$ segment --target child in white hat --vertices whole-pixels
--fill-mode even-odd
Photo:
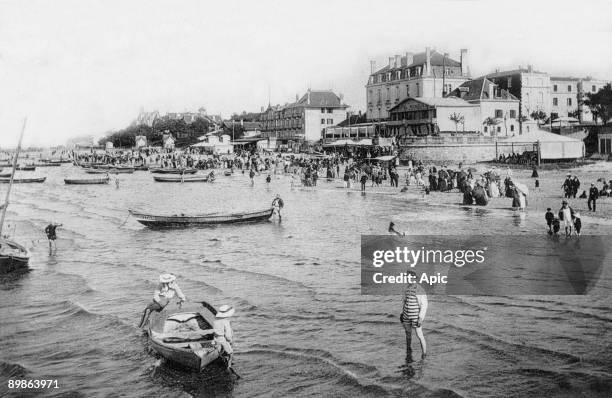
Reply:
[[[215,342],[222,346],[224,351],[230,355],[233,353],[232,343],[233,345],[233,331],[231,327],[229,318],[233,315],[235,311],[233,307],[228,305],[221,305],[217,312],[213,327],[214,331],[214,338]]]

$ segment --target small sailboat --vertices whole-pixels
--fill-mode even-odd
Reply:
[[[27,249],[23,246],[9,239],[3,235],[3,228],[11,190],[20,150],[23,136],[26,124],[26,119],[24,121],[17,149],[12,166],[12,171],[4,203],[1,205],[0,232],[0,274],[4,274],[23,269],[27,269],[29,262],[30,255]]]

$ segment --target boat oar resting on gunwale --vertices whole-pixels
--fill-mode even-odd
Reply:
[[[272,216],[274,209],[271,207],[261,210],[248,212],[225,214],[213,213],[197,215],[156,215],[143,213],[131,210],[128,212],[140,223],[146,226],[151,227],[163,228],[174,227],[199,226],[219,224],[253,222],[268,220]]]

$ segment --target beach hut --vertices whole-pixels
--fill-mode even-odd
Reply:
[[[166,149],[173,149],[175,145],[175,140],[171,134],[163,134],[162,140],[163,148]]]
[[[147,146],[147,141],[146,136],[141,135],[135,137],[135,148],[137,149],[142,148]]]

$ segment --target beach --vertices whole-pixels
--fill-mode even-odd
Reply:
[[[0,394],[6,394],[6,378],[56,378],[62,389],[46,392],[48,396],[320,396],[416,396],[420,397],[557,396],[609,396],[612,377],[610,339],[612,272],[605,266],[599,286],[585,296],[432,296],[424,328],[430,349],[426,361],[406,362],[404,330],[399,321],[403,297],[360,295],[360,234],[385,234],[390,221],[407,234],[482,234],[498,236],[511,246],[513,235],[534,235],[534,249],[546,238],[545,207],[558,211],[562,197],[561,188],[566,171],[578,175],[584,187],[594,178],[611,177],[607,163],[570,170],[540,171],[540,189],[532,191],[531,170],[513,170],[513,178],[530,187],[526,212],[511,210],[511,198],[494,199],[487,207],[462,207],[461,194],[433,192],[427,196],[414,186],[404,193],[385,187],[371,188],[369,181],[365,193],[344,190],[341,181],[320,179],[316,187],[292,187],[289,175],[274,175],[268,187],[263,172],[251,188],[248,173],[220,176],[211,184],[155,184],[149,172],[120,175],[120,186],[64,186],[63,178],[76,174],[72,164],[35,171],[48,177],[44,184],[17,184],[7,218],[16,239],[32,247],[31,272],[2,281],[0,293],[3,326],[0,330],[2,382]],[[159,273],[175,273],[187,300],[204,299],[216,305],[231,303],[237,308],[232,323],[236,337],[234,367],[242,378],[232,381],[221,368],[213,366],[201,374],[163,362],[159,367],[143,332],[136,327],[141,311],[151,298]],[[168,214],[248,210],[269,205],[277,192],[284,198],[283,221],[177,230],[151,230],[128,217],[128,208]],[[609,199],[600,200],[596,215],[586,212],[586,199],[569,201],[582,215],[584,235],[610,235]],[[43,229],[52,219],[64,224],[58,229],[57,254],[49,256]],[[486,166],[475,165],[479,173]]]

